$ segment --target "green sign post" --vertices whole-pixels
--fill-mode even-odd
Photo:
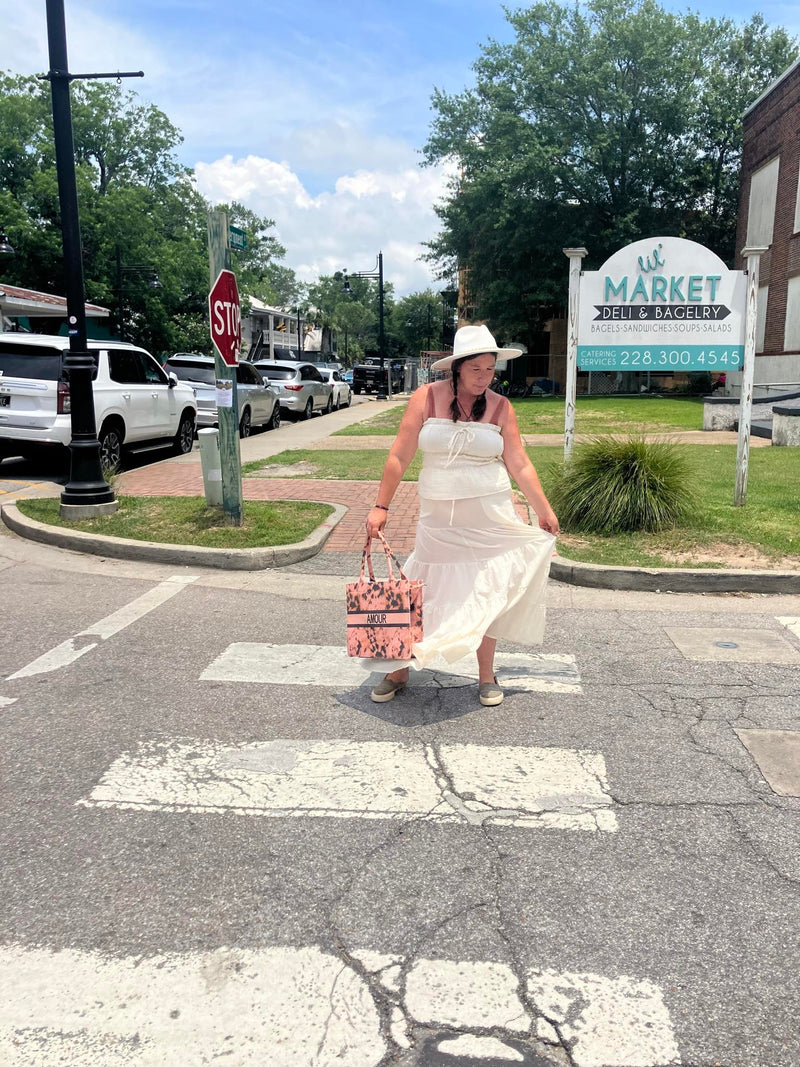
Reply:
[[[235,311],[225,305],[233,302],[223,293],[219,299],[220,307],[215,309],[213,300],[210,307],[210,326],[215,348],[215,376],[217,383],[217,406],[222,484],[223,510],[232,523],[239,526],[243,524],[243,500],[239,435],[236,366],[238,362],[238,350],[233,354],[233,347],[223,346],[228,363],[217,345],[219,330],[215,336],[215,326],[223,322],[222,335],[239,327],[239,311],[237,298]],[[221,276],[230,273],[230,251],[228,245],[228,224],[227,213],[223,211],[211,211],[208,216],[210,283],[210,293],[214,294]]]

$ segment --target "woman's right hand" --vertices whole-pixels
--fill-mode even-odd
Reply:
[[[373,507],[369,513],[366,524],[367,533],[370,538],[375,537],[385,527],[388,516],[387,511],[381,508]]]

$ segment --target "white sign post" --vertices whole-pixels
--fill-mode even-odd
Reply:
[[[565,418],[564,451],[565,461],[571,457],[574,441],[577,365],[579,298],[582,259],[588,254],[587,249],[582,248],[566,248],[562,250],[569,260],[568,332],[567,337],[567,355],[565,393]]]
[[[740,398],[734,506],[744,506],[746,499],[749,459],[750,425],[751,421],[756,339],[757,299],[759,278],[760,256],[767,251],[767,247],[746,247],[741,254],[747,259],[746,327]]]

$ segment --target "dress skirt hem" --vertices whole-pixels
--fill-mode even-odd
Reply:
[[[540,645],[544,635],[546,586],[556,537],[519,519],[508,490],[484,496],[453,500],[420,499],[420,515],[413,551],[403,569],[409,578],[422,579],[425,584],[423,600],[423,640],[415,644],[411,661],[362,660],[366,669],[390,671],[406,667],[414,669],[443,669],[477,650],[485,635],[526,645]]]

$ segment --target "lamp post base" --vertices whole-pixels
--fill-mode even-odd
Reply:
[[[88,504],[64,504],[63,497],[60,506],[60,518],[69,521],[77,521],[94,518],[115,513],[118,509],[120,503],[115,499],[106,503]]]

